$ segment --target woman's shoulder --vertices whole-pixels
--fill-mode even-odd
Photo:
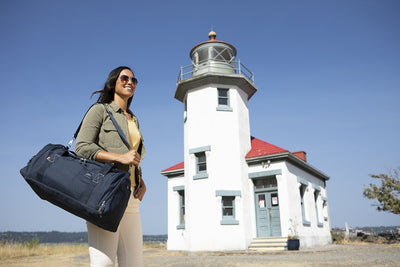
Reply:
[[[105,109],[102,103],[96,103],[92,105],[87,112],[86,116],[84,117],[91,119],[99,119],[103,117],[104,115]]]
[[[102,113],[105,111],[104,104],[100,103],[96,103],[94,104],[89,108],[88,113],[97,113],[101,114]]]

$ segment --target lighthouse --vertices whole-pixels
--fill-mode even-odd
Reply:
[[[237,50],[232,44],[217,39],[215,31],[210,31],[208,40],[195,45],[190,51],[191,64],[181,67],[174,96],[179,101],[183,104],[184,144],[184,161],[160,172],[168,178],[168,250],[205,251],[238,250],[273,246],[284,250],[291,222],[295,221],[304,235],[302,246],[331,243],[326,187],[327,176],[307,163],[305,152],[292,152],[250,136],[250,128],[248,102],[258,90],[254,82],[254,74],[241,62],[236,58]],[[272,241],[264,238],[275,238]]]
[[[251,233],[246,232],[246,223],[243,194],[242,188],[248,188],[248,172],[245,157],[251,146],[248,104],[248,100],[253,96],[257,89],[254,83],[254,76],[243,64],[236,60],[237,51],[233,45],[223,41],[216,40],[216,32],[210,31],[209,40],[198,44],[191,49],[190,54],[192,64],[181,69],[175,93],[175,98],[184,104],[184,171],[185,186],[184,190],[185,204],[185,231],[187,246],[191,250],[214,250],[219,247],[231,246],[237,249],[239,244],[246,244],[245,239],[251,239]],[[235,236],[233,239],[231,229],[235,229]],[[243,218],[239,223],[238,218]]]

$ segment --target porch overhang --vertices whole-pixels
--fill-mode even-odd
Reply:
[[[330,179],[330,177],[325,174],[321,171],[317,169],[301,159],[289,152],[282,152],[284,153],[280,153],[260,156],[251,158],[247,158],[246,161],[249,165],[256,164],[266,161],[270,160],[271,161],[285,161],[285,160],[302,169],[316,176],[321,179],[325,180],[325,181]]]

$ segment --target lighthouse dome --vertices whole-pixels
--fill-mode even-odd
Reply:
[[[231,44],[222,41],[216,40],[216,34],[213,30],[209,34],[209,41],[203,42],[198,44],[191,49],[190,54],[194,68],[193,71],[193,76],[211,72],[214,73],[235,73],[234,62],[236,55],[236,48]]]

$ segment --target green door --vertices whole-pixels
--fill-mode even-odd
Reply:
[[[257,237],[264,237],[281,236],[280,217],[279,205],[278,192],[276,191],[269,192],[255,192],[256,204],[256,215],[257,233]]]

